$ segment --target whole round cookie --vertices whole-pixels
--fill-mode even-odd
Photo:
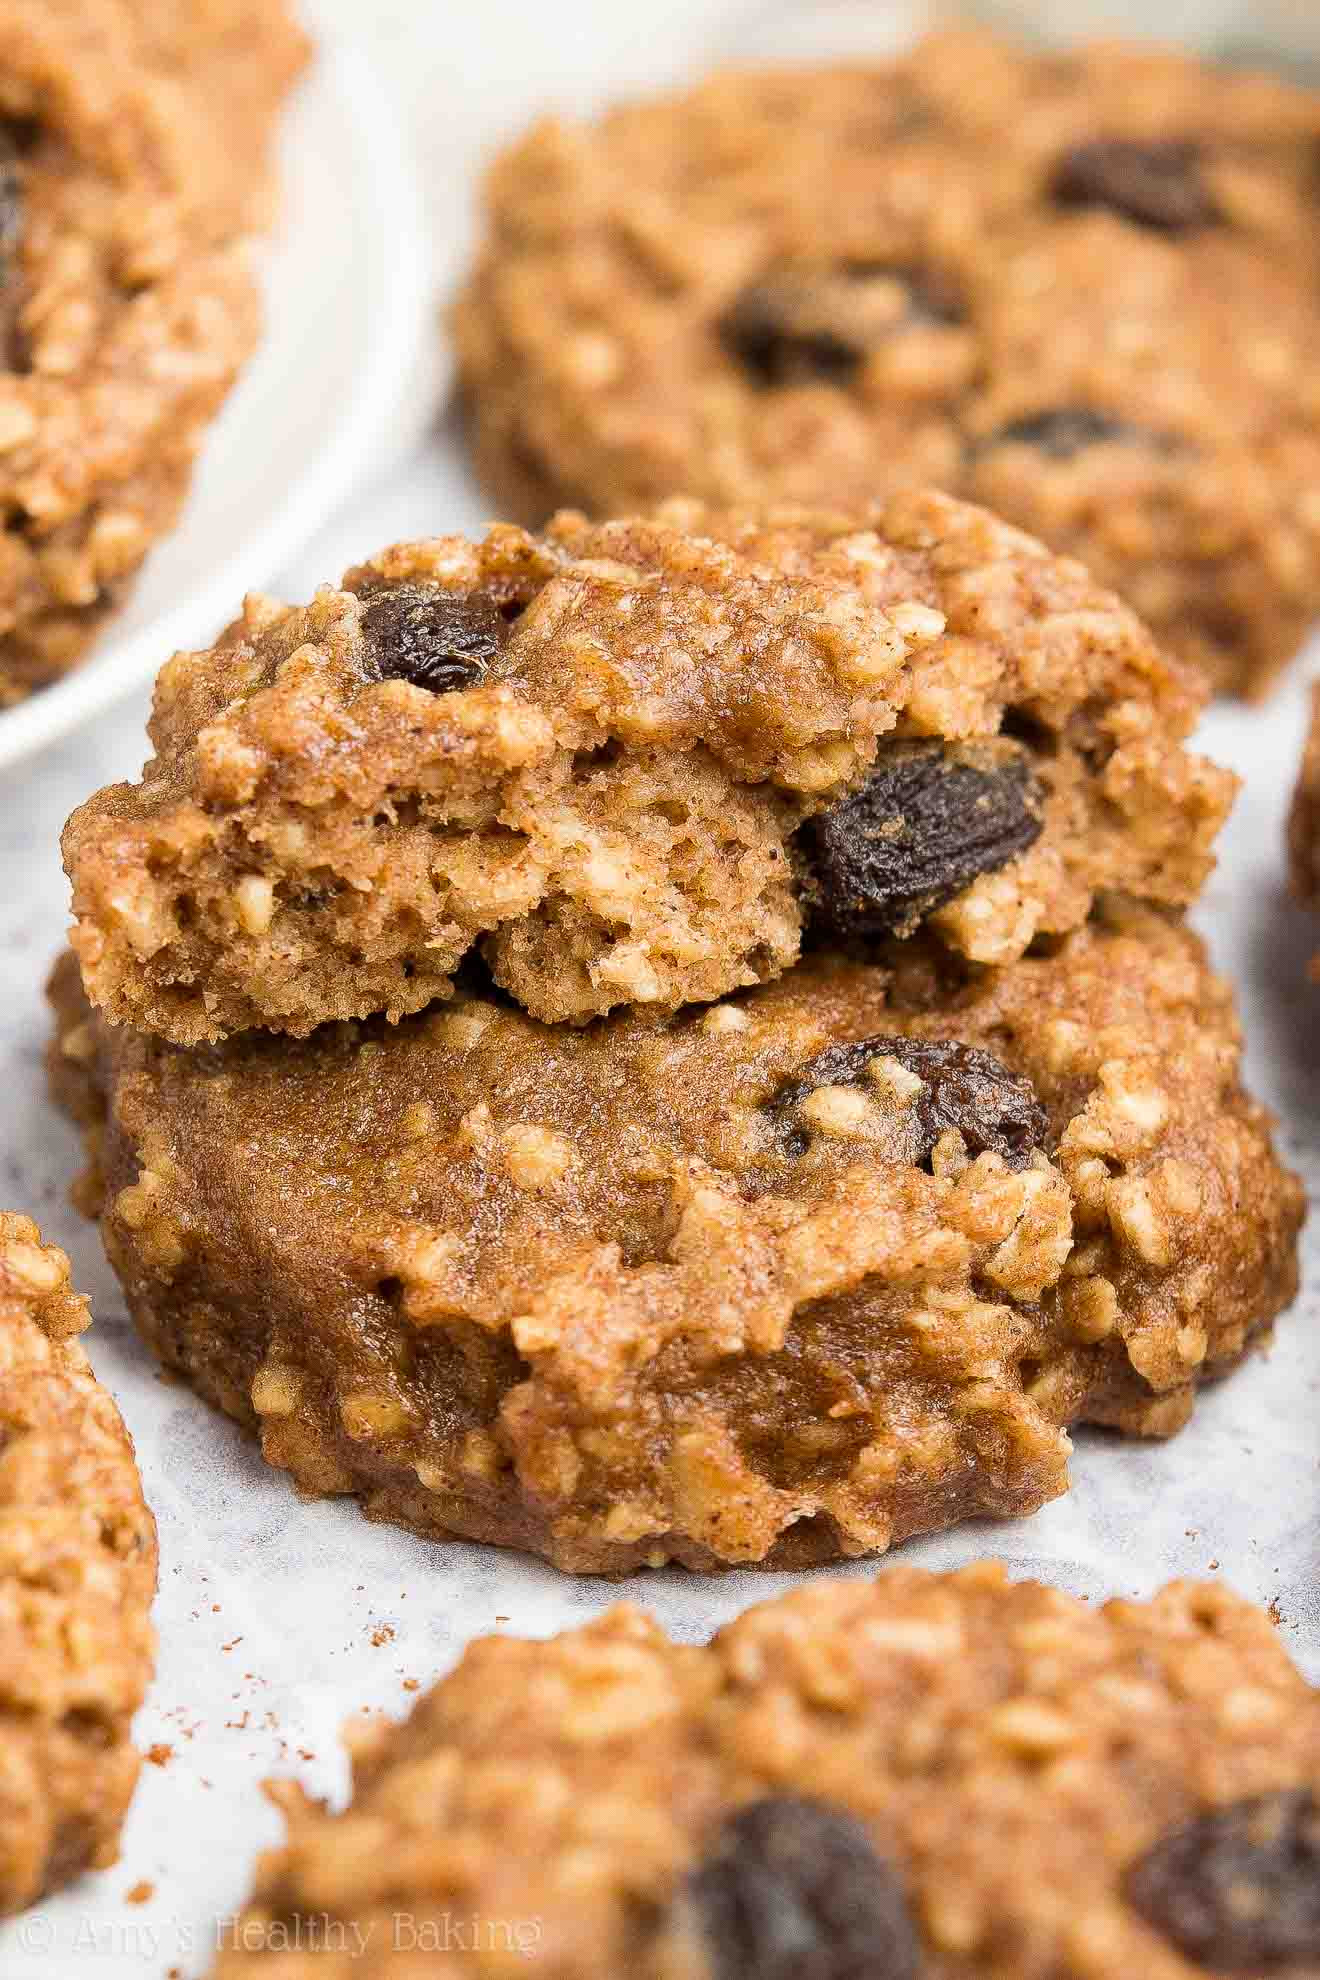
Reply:
[[[621,1003],[673,1008],[773,977],[796,958],[804,918],[848,937],[908,933],[925,920],[954,949],[984,963],[1012,960],[1038,936],[1076,926],[1106,891],[1178,906],[1198,894],[1235,780],[1182,746],[1199,708],[1190,675],[1162,658],[1133,615],[1083,573],[977,509],[926,493],[853,517],[792,511],[720,515],[680,501],[653,518],[596,525],[566,513],[540,538],[505,525],[478,543],[447,536],[387,550],[300,608],[255,599],[212,651],[175,657],[160,674],[144,780],[106,788],[73,814],[64,836],[85,985],[111,1018],[188,1043],[260,1025],[301,1035],[327,1019],[417,1011],[446,993],[465,954],[479,948],[498,982],[539,1019],[583,1022]]]
[[[282,1782],[288,1841],[260,1860],[253,1899],[222,1934],[215,1980],[335,1973],[500,1976],[527,1968],[572,1980],[1072,1980],[1188,1980],[1231,1973],[1302,1980],[1320,1970],[1320,1696],[1295,1669],[1267,1616],[1219,1585],[1171,1584],[1151,1601],[1090,1606],[1036,1582],[1010,1584],[996,1562],[941,1576],[896,1568],[873,1581],[823,1582],[751,1609],[702,1646],[672,1643],[648,1614],[626,1605],[548,1642],[486,1636],[399,1726],[377,1721],[347,1731],[356,1791],[340,1815]]]
[[[66,671],[81,656],[154,541],[173,525],[202,436],[257,338],[259,300],[242,241],[266,217],[268,157],[276,114],[306,55],[306,42],[281,0],[209,0],[202,6],[144,6],[140,0],[0,0],[0,510],[0,707]]]
[[[1239,1034],[1230,994],[1189,932],[1145,911],[1078,931],[1049,952],[988,973],[959,962],[926,937],[896,948],[885,967],[824,954],[743,997],[676,1014],[626,1013],[583,1030],[548,1026],[480,991],[393,1026],[381,1020],[323,1028],[304,1042],[256,1033],[191,1051],[91,1019],[70,957],[56,971],[56,1091],[91,1128],[104,1188],[103,1236],[139,1328],[166,1365],[260,1435],[265,1456],[314,1493],[355,1493],[370,1517],[537,1550],[568,1571],[617,1572],[659,1563],[801,1565],[870,1551],[976,1514],[1022,1515],[1067,1488],[1068,1424],[1083,1420],[1156,1436],[1181,1427],[1200,1382],[1230,1370],[1294,1293],[1301,1190],[1273,1157],[1264,1116],[1239,1085]]]
[[[535,525],[560,502],[617,515],[681,492],[720,503],[774,500],[857,505],[911,485],[934,484],[991,505],[1122,592],[1165,641],[1227,688],[1260,691],[1320,610],[1320,232],[1313,186],[1320,94],[1147,47],[1109,43],[1042,55],[972,31],[934,36],[885,66],[721,73],[681,93],[617,108],[591,125],[544,121],[497,160],[486,186],[487,239],[453,319],[478,463],[508,512]]]
[[[143,1499],[132,1444],[112,1399],[96,1381],[77,1337],[88,1325],[87,1303],[70,1288],[68,1259],[25,1217],[0,1212],[0,1694],[0,1912],[19,1910],[83,1871],[115,1862],[120,1828],[137,1780],[139,1760],[130,1742],[131,1721],[153,1672],[155,1640],[149,1618],[157,1571],[156,1528]]]
[[[1320,682],[1313,687],[1311,724],[1288,822],[1288,841],[1293,889],[1298,899],[1308,906],[1320,907]],[[1320,977],[1320,957],[1313,965],[1313,973]]]

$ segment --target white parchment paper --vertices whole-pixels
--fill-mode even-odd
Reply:
[[[70,1253],[98,1318],[88,1348],[130,1423],[161,1537],[160,1672],[139,1724],[139,1745],[151,1751],[117,1866],[0,1930],[0,1980],[190,1980],[206,1971],[248,1886],[254,1854],[281,1831],[258,1786],[265,1774],[296,1774],[315,1791],[340,1796],[346,1779],[336,1729],[362,1707],[397,1715],[454,1661],[469,1637],[500,1628],[539,1636],[585,1620],[619,1597],[617,1585],[565,1579],[536,1561],[470,1545],[431,1546],[361,1519],[352,1503],[304,1504],[237,1431],[178,1386],[167,1384],[135,1340],[95,1233],[68,1208],[65,1191],[78,1158],[77,1136],[47,1106],[40,1061],[48,1030],[41,985],[67,922],[56,840],[67,810],[100,782],[138,771],[144,708],[138,703],[7,780],[0,792],[0,1204],[32,1213]],[[1169,1445],[1142,1445],[1087,1432],[1078,1437],[1071,1494],[1027,1522],[968,1527],[904,1549],[903,1559],[941,1568],[995,1552],[1012,1566],[1089,1597],[1149,1593],[1172,1575],[1214,1576],[1277,1608],[1288,1649],[1320,1681],[1320,1220],[1304,1239],[1304,1289],[1270,1352],[1202,1399],[1192,1425]],[[1314,1195],[1320,1186],[1320,990],[1304,973],[1320,927],[1288,902],[1284,888],[1282,826],[1303,736],[1304,678],[1320,669],[1320,643],[1264,709],[1218,708],[1206,721],[1203,743],[1247,779],[1214,879],[1195,916],[1221,967],[1236,981],[1247,1024],[1250,1082],[1279,1115],[1279,1143]],[[481,525],[488,509],[467,479],[452,434],[443,430],[409,468],[364,501],[272,587],[294,597],[395,537]],[[699,1640],[742,1608],[789,1585],[792,1577],[743,1573],[705,1580],[668,1570],[636,1578],[623,1589],[684,1640]],[[390,0],[377,25],[407,55],[410,7]]]

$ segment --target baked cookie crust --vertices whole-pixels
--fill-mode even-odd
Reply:
[[[0,1912],[16,1912],[88,1869],[112,1865],[139,1769],[129,1730],[152,1673],[156,1639],[148,1616],[156,1585],[157,1553],[154,1521],[143,1500],[132,1444],[112,1399],[96,1381],[78,1337],[90,1323],[86,1302],[71,1289],[68,1260],[26,1217],[0,1212],[0,1708]]]
[[[341,1815],[281,1782],[288,1841],[260,1860],[254,1894],[219,1956],[215,1980],[353,1972],[371,1980],[435,1958],[456,1975],[505,1975],[525,1965],[572,1980],[785,1980],[789,1974],[875,1974],[878,1980],[1188,1980],[1229,1971],[1297,1975],[1313,1970],[1320,1938],[1314,1879],[1320,1834],[1320,1697],[1295,1670],[1267,1616],[1218,1585],[1171,1584],[1152,1600],[1090,1605],[982,1562],[950,1575],[891,1569],[875,1581],[821,1582],[749,1610],[702,1647],[672,1643],[648,1614],[626,1605],[546,1643],[487,1636],[398,1724],[357,1725],[349,1733],[355,1796]]]
[[[54,1089],[89,1130],[94,1172],[85,1188],[139,1329],[164,1363],[260,1436],[265,1455],[311,1493],[356,1493],[369,1517],[536,1550],[570,1572],[614,1572],[675,1560],[700,1570],[746,1562],[791,1567],[872,1551],[977,1514],[1020,1516],[1066,1489],[1069,1423],[1166,1436],[1187,1421],[1199,1383],[1231,1370],[1294,1294],[1302,1191],[1272,1154],[1266,1117],[1239,1085],[1239,1031],[1230,993],[1188,930],[1137,911],[997,971],[977,971],[925,936],[894,947],[885,967],[819,955],[763,989],[672,1017],[630,1012],[580,1031],[546,1026],[479,990],[393,1027],[380,1020],[324,1028],[301,1043],[261,1033],[190,1051],[92,1019],[70,956],[55,971]]]
[[[858,506],[904,487],[933,484],[986,504],[1084,562],[1219,688],[1258,694],[1299,644],[1320,603],[1320,325],[1314,173],[1320,94],[1144,46],[1101,43],[1046,56],[973,31],[933,36],[888,66],[721,73],[685,92],[616,109],[593,125],[543,121],[495,162],[485,187],[486,240],[453,320],[477,463],[507,513],[535,525],[559,503],[620,515],[681,492],[721,504],[778,500]]]
[[[144,6],[139,0],[0,0],[0,508],[0,707],[18,700],[77,663],[151,547],[174,524],[204,432],[257,339],[259,307],[243,241],[267,218],[269,156],[276,116],[307,55],[307,43],[281,0],[206,0],[183,7]]]
[[[931,494],[904,496],[857,519],[792,510],[721,515],[679,501],[654,518],[594,525],[569,512],[539,538],[504,525],[476,544],[454,536],[394,547],[298,608],[255,599],[212,651],[176,656],[160,674],[143,781],[107,787],[73,815],[63,837],[85,983],[109,1018],[189,1043],[261,1025],[301,1036],[328,1019],[415,1012],[450,991],[455,967],[478,948],[500,984],[541,1020],[582,1023],[619,1004],[674,1008],[772,977],[796,959],[804,916],[866,934],[930,923],[953,949],[982,962],[1010,962],[1037,936],[1075,927],[1109,891],[1176,907],[1199,893],[1236,780],[1183,747],[1201,701],[1190,674],[1162,657],[1135,617],[1081,571],[975,508]]]

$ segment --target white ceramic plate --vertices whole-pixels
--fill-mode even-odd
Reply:
[[[267,333],[208,438],[180,524],[151,554],[127,603],[80,669],[0,716],[0,768],[11,765],[90,719],[151,678],[172,651],[206,644],[234,612],[245,590],[267,583],[301,548],[352,490],[389,463],[429,346],[436,345],[428,240],[414,175],[398,134],[398,123],[361,56],[338,40],[323,47],[289,112],[281,151],[282,223],[263,260]]]

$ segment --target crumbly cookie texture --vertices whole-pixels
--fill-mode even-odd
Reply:
[[[1320,95],[1149,48],[1108,44],[1043,57],[975,32],[935,35],[889,66],[720,73],[688,92],[614,110],[593,126],[543,121],[495,163],[486,187],[487,239],[454,320],[478,463],[508,512],[535,525],[559,502],[617,515],[680,491],[710,500],[863,503],[908,485],[935,484],[987,504],[1083,561],[1220,687],[1257,693],[1295,648],[1320,605],[1320,333],[1314,176]]]
[[[528,1969],[564,1980],[789,1980],[789,1976],[894,1980],[1187,1980],[1230,1972],[1302,1980],[1320,1964],[1320,1696],[1295,1669],[1266,1615],[1219,1585],[1171,1584],[1149,1602],[1115,1600],[1097,1608],[983,1562],[949,1575],[894,1568],[873,1581],[822,1582],[750,1609],[703,1646],[672,1643],[646,1612],[627,1605],[543,1643],[496,1635],[478,1640],[403,1723],[352,1726],[353,1801],[337,1815],[289,1781],[274,1790],[288,1820],[287,1842],[260,1859],[254,1894],[219,1955],[215,1979],[447,1973],[498,1980]],[[1223,1831],[1238,1847],[1214,1852]]]
[[[155,1639],[149,1619],[157,1565],[155,1524],[143,1500],[132,1444],[112,1399],[96,1381],[78,1337],[90,1322],[86,1302],[72,1290],[65,1253],[43,1243],[36,1225],[26,1217],[0,1212],[0,1689],[0,1912],[19,1910],[84,1870],[111,1865],[139,1769],[129,1727],[152,1673]]]
[[[0,0],[0,511],[0,708],[60,675],[80,658],[155,540],[172,527],[203,434],[256,340],[259,302],[242,243],[266,216],[268,152],[276,114],[306,55],[306,42],[281,0],[206,0],[184,7],[143,6],[139,0]]]
[[[1162,657],[1133,615],[1083,573],[977,508],[917,493],[855,519],[792,510],[722,515],[676,501],[654,518],[594,525],[567,512],[540,538],[505,525],[475,544],[454,536],[394,547],[297,609],[254,598],[213,651],[176,656],[160,674],[151,731],[156,753],[139,784],[109,786],[75,813],[64,833],[80,958],[90,998],[112,1019],[189,1043],[260,1025],[302,1036],[327,1019],[417,1011],[450,991],[454,968],[477,947],[499,983],[539,1019],[583,1022],[621,1003],[673,1008],[773,977],[796,958],[804,913],[849,935],[909,931],[926,918],[951,947],[981,962],[1011,961],[1038,935],[1075,927],[1105,891],[1179,905],[1199,892],[1235,780],[1182,746],[1200,704],[1190,674]]]
[[[1312,721],[1289,819],[1288,840],[1293,888],[1298,899],[1308,906],[1320,907],[1320,685],[1319,681],[1312,691]],[[1313,973],[1320,979],[1320,959],[1319,955],[1312,966]]]
[[[1023,1515],[1066,1489],[1070,1422],[1165,1436],[1189,1417],[1198,1383],[1229,1371],[1294,1293],[1301,1191],[1272,1155],[1265,1116],[1239,1086],[1239,1034],[1230,994],[1189,932],[1145,911],[1077,932],[1051,953],[987,973],[957,962],[927,937],[895,946],[888,967],[816,956],[768,987],[670,1018],[630,1012],[582,1031],[549,1026],[478,992],[391,1028],[380,1020],[325,1028],[301,1043],[261,1033],[190,1051],[92,1018],[67,955],[54,978],[56,1094],[88,1127],[93,1168],[79,1195],[95,1211],[139,1328],[164,1363],[260,1436],[265,1455],[311,1493],[356,1493],[369,1517],[534,1549],[569,1571],[618,1572],[665,1562],[797,1566],[870,1551],[975,1514]]]

